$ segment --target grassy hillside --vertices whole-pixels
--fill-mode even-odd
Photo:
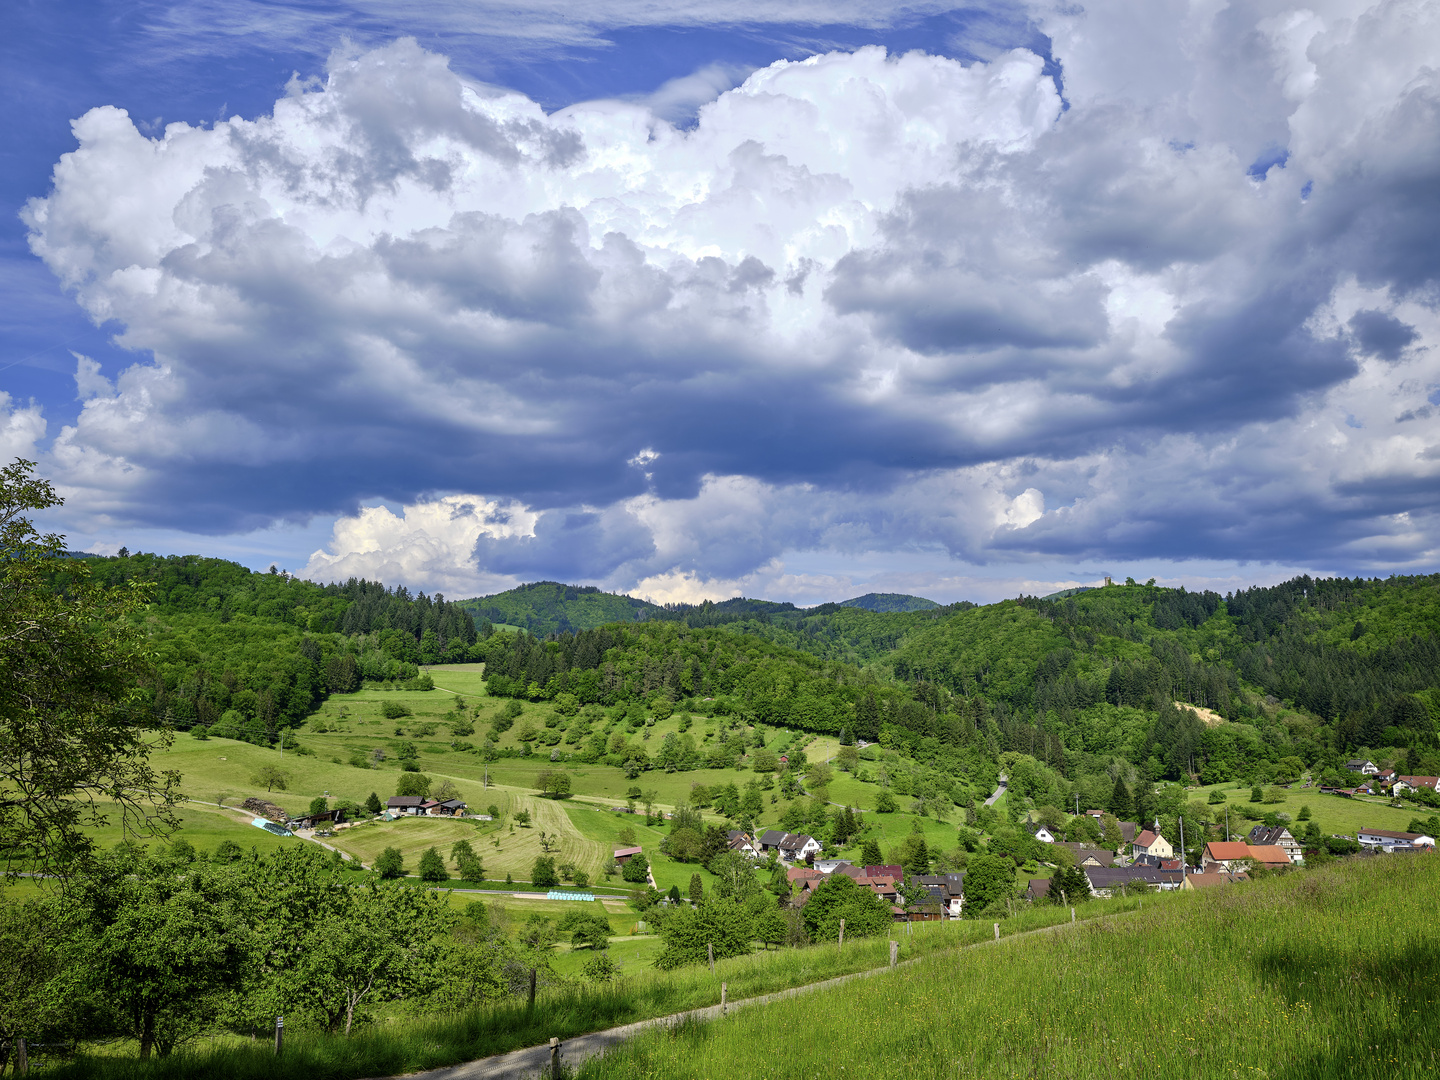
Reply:
[[[579,1075],[590,1080],[716,1076],[763,1078],[879,1074],[913,1077],[1065,1076],[1078,1078],[1153,1077],[1385,1078],[1431,1072],[1440,1043],[1433,1019],[1440,1004],[1440,935],[1431,913],[1440,881],[1440,859],[1433,855],[1356,860],[1313,873],[1184,896],[1119,920],[1095,923],[1066,934],[1017,939],[996,948],[933,956],[902,972],[738,1013],[728,1020],[647,1033],[585,1066]],[[840,1046],[845,1070],[835,1069]]]

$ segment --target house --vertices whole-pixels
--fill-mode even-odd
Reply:
[[[767,854],[773,851],[778,853],[780,843],[787,834],[783,831],[771,829],[766,831],[760,835],[758,842],[761,852]]]
[[[963,905],[963,890],[964,872],[931,875],[917,875],[914,880],[919,885],[930,891],[935,899],[941,903],[947,918],[960,918]]]
[[[1133,822],[1127,822],[1121,821],[1119,824],[1123,839],[1124,844],[1133,844],[1137,835],[1141,831],[1138,824]]]
[[[1258,824],[1249,832],[1248,841],[1252,846],[1277,846],[1285,850],[1292,863],[1303,863],[1303,850],[1301,845],[1284,826],[1268,827]]]
[[[427,800],[421,796],[397,796],[389,797],[386,804],[387,810],[398,815],[418,815],[422,813],[421,808]]]
[[[828,875],[851,865],[847,859],[816,859],[813,863],[814,868],[824,874]]]
[[[820,842],[805,834],[795,834],[785,833],[778,846],[781,858],[791,861],[803,861],[808,857],[818,854],[822,848]]]
[[[1137,866],[1133,867],[1084,867],[1084,872],[1091,889],[1097,897],[1108,898],[1117,889],[1135,881],[1156,889],[1173,889],[1179,887],[1181,874],[1169,875],[1150,867]]]
[[[856,883],[865,885],[887,902],[894,904],[899,901],[899,879],[894,878],[888,877],[874,877],[863,879]]]
[[[1048,844],[1052,844],[1056,842],[1056,838],[1045,825],[1038,823],[1027,822],[1025,827],[1035,838],[1041,842]]]
[[[1215,872],[1190,874],[1186,876],[1182,885],[1182,889],[1193,890],[1202,890],[1207,888],[1223,886],[1242,881],[1248,880],[1247,875],[1239,871],[1234,872],[1219,871]]]
[[[1428,776],[1397,775],[1394,785],[1395,794],[1400,794],[1407,790],[1412,790],[1420,788],[1427,788],[1431,790],[1440,790],[1440,777]]]
[[[928,890],[926,898],[908,904],[903,908],[892,908],[892,916],[896,922],[940,921],[946,918],[946,907],[944,899],[939,890]]]
[[[1287,867],[1291,865],[1293,861],[1286,850],[1278,846],[1263,846],[1249,845],[1250,857],[1257,865],[1263,865],[1273,869]]]
[[[1075,858],[1075,864],[1079,866],[1112,866],[1114,862],[1113,852],[1076,842],[1062,842],[1055,845],[1070,850]]]
[[[1364,759],[1355,759],[1346,762],[1345,767],[1348,771],[1359,773],[1368,776],[1375,775],[1380,771],[1378,766],[1374,762]]]
[[[1209,872],[1213,869],[1228,871],[1233,869],[1233,865],[1243,863],[1251,858],[1251,849],[1247,843],[1237,841],[1231,842],[1207,842],[1202,855],[1201,866],[1202,872]]]
[[[1387,852],[1410,851],[1436,847],[1436,839],[1429,835],[1362,827],[1357,832],[1357,840],[1363,848]]]
[[[834,872],[849,877],[854,880],[859,884],[864,885],[869,880],[863,869],[848,863],[836,867]]]
[[[430,800],[423,807],[425,813],[429,816],[445,816],[456,817],[463,816],[465,811],[468,807],[466,803],[458,799],[443,800]]]
[[[786,868],[786,879],[792,886],[809,882],[817,883],[825,878],[825,874],[818,870],[804,866]]]
[[[863,868],[866,877],[886,877],[902,881],[905,873],[902,865],[868,865]]]
[[[639,846],[631,846],[614,849],[613,858],[616,864],[623,866],[629,862],[634,856],[642,853],[643,849]]]
[[[741,830],[728,830],[727,849],[736,852],[753,859],[760,857],[760,851],[752,839]]]
[[[1034,901],[1042,900],[1048,896],[1051,879],[1045,878],[1043,879],[1030,879],[1025,894],[1025,898]]]
[[[1169,841],[1159,834],[1157,821],[1155,830],[1146,830],[1135,837],[1132,846],[1132,852],[1135,856],[1148,855],[1166,859],[1174,857],[1174,850]]]

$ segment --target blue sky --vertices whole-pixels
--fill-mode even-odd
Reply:
[[[1440,359],[1434,349],[1440,229],[1436,12],[1422,2],[1236,3],[1210,13],[1184,5],[820,5],[700,4],[379,4],[195,3],[10,4],[0,16],[0,73],[8,109],[0,181],[0,454],[34,458],[68,497],[52,524],[88,550],[205,551],[327,578],[360,574],[459,596],[555,577],[672,600],[746,593],[813,603],[877,588],[980,600],[1089,582],[1105,572],[1222,588],[1309,573],[1434,570],[1440,467]]]

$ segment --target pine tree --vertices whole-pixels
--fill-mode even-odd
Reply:
[[[878,842],[872,837],[866,839],[863,844],[861,858],[863,865],[869,866],[883,864],[883,857]]]
[[[704,890],[703,883],[698,873],[693,873],[689,883],[688,893],[690,901],[697,905],[703,901],[704,895]]]
[[[377,816],[382,812],[383,808],[377,793],[372,791],[365,801],[365,808],[367,812],[373,816]]]
[[[1125,783],[1122,775],[1117,775],[1114,787],[1109,802],[1108,809],[1119,821],[1131,820],[1130,816],[1134,811],[1135,807],[1129,790]]]

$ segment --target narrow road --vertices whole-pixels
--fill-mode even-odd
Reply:
[[[1008,777],[1003,775],[999,777],[998,786],[991,796],[986,799],[984,805],[991,806],[1007,791]]]
[[[404,1080],[535,1080],[550,1064],[550,1047],[536,1046],[459,1064],[405,1075]],[[688,1019],[708,1021],[722,1018],[721,1006],[715,1005],[625,1025],[599,1032],[576,1036],[562,1042],[560,1048],[563,1061],[571,1069],[576,1069],[588,1059],[623,1041],[655,1027],[676,1025]],[[765,995],[729,1002],[726,1012],[771,1003],[838,986],[856,979],[873,977],[894,970],[887,966],[854,973]],[[959,947],[963,949],[989,947],[1034,935],[1055,933],[1132,913],[1124,912],[1075,923],[1065,923]],[[899,962],[897,968],[906,967],[957,949]]]

